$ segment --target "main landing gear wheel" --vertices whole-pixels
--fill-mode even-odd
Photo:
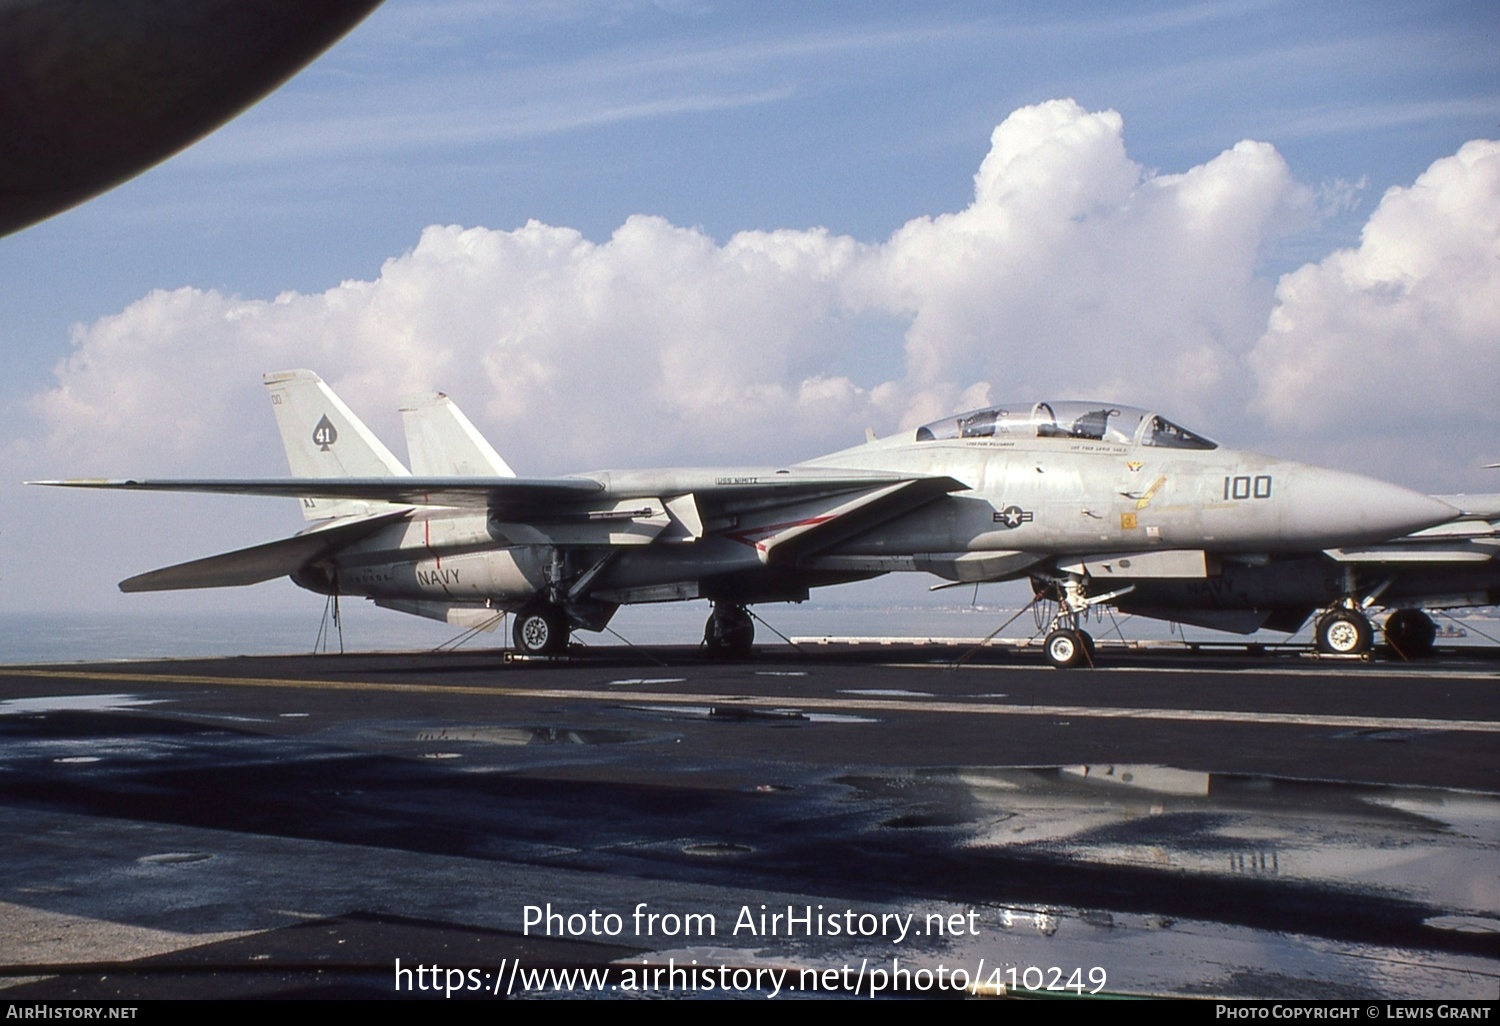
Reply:
[[[711,656],[722,658],[738,658],[747,656],[751,653],[754,637],[754,623],[746,607],[724,604],[716,604],[705,625],[704,642],[706,649]]]
[[[1045,655],[1049,663],[1058,668],[1072,668],[1091,664],[1094,650],[1093,640],[1085,631],[1063,628],[1052,631],[1047,637],[1044,644]]]
[[[513,640],[516,649],[525,655],[557,655],[565,651],[568,645],[570,631],[566,615],[561,609],[554,606],[546,606],[519,613],[515,616],[513,628]]]
[[[1325,654],[1362,655],[1370,651],[1373,644],[1373,632],[1370,622],[1362,613],[1351,610],[1335,610],[1318,619],[1315,630],[1316,646],[1318,651]]]
[[[1424,611],[1412,609],[1397,609],[1387,619],[1383,627],[1383,635],[1388,645],[1401,657],[1409,660],[1429,657],[1433,654],[1437,628],[1433,620]]]

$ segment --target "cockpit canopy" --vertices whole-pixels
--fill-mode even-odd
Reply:
[[[992,438],[999,440],[1023,440],[1037,438],[1091,440],[1124,445],[1134,444],[1167,448],[1209,450],[1218,448],[1215,442],[1181,427],[1151,412],[1135,408],[1091,402],[1069,401],[998,406],[968,412],[919,427],[916,432],[916,441]]]

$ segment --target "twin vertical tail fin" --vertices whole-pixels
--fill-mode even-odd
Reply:
[[[401,405],[412,472],[419,477],[515,477],[512,469],[453,402],[444,393],[431,393],[408,398]]]
[[[316,374],[308,370],[289,370],[264,375],[293,478],[399,478],[415,476],[430,478],[463,477],[515,477],[513,470],[450,399],[440,392],[408,398],[401,406],[411,467],[410,472]],[[301,498],[304,516],[311,521],[381,512],[396,508],[388,503],[345,499]]]
[[[306,369],[267,373],[265,379],[293,478],[386,478],[411,476],[408,470],[315,373]],[[366,514],[391,508],[389,504],[363,500],[304,498],[300,499],[305,519],[314,520]]]

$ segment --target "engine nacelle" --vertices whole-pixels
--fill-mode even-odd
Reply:
[[[292,579],[303,587],[326,595],[333,592],[379,599],[427,599],[448,602],[493,602],[512,606],[541,592],[546,586],[545,570],[552,560],[549,546],[516,546],[496,550],[377,563],[361,560],[358,564],[303,568]]]

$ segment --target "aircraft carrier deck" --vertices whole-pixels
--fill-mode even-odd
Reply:
[[[828,646],[800,651],[767,645],[747,662],[711,662],[691,648],[592,648],[560,661],[510,661],[499,651],[0,666],[0,945],[5,998],[470,997],[948,993],[953,984],[1047,992],[1258,997],[1495,999],[1500,988],[1500,664],[1482,652],[1411,664],[1187,652],[1115,653],[1096,671],[1055,672],[1033,654],[927,646]]]

